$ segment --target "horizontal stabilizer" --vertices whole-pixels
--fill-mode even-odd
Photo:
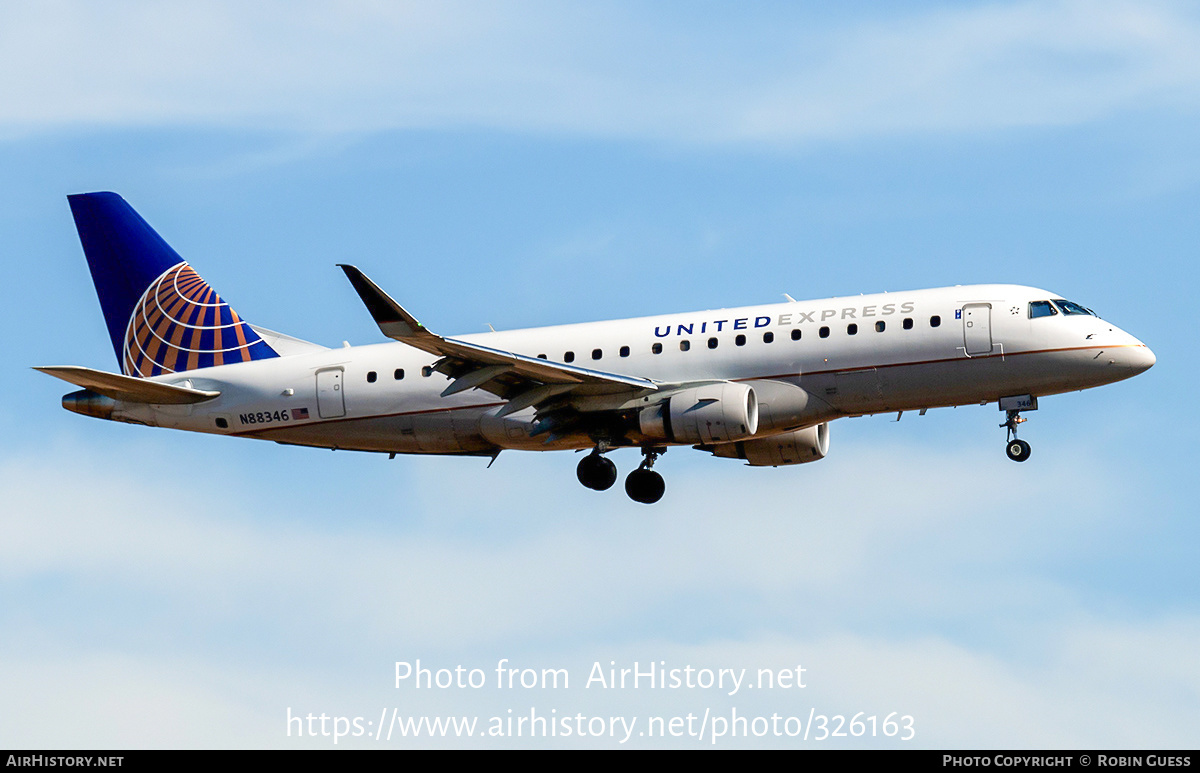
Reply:
[[[192,404],[206,401],[220,396],[220,391],[207,391],[160,383],[143,379],[95,370],[79,366],[54,366],[50,367],[35,367],[34,369],[118,401],[164,405]]]

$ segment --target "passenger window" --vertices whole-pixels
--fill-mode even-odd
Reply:
[[[564,362],[569,363],[573,362],[575,358],[575,355],[573,351],[568,351],[564,353]]]
[[[828,337],[830,333],[829,327],[824,326],[819,329],[819,337],[823,339]]]
[[[913,327],[913,322],[912,318],[905,318],[903,321],[903,329],[907,330],[911,330]]]
[[[1044,300],[1029,303],[1029,317],[1034,318],[1052,316],[1058,313],[1053,304],[1049,301]]]
[[[628,357],[630,354],[630,346],[621,346],[619,352],[619,357]]]
[[[791,340],[796,341],[800,340],[802,336],[802,332],[800,328],[796,328],[791,330]]]
[[[652,345],[652,353],[657,355],[662,353],[663,349],[662,344],[657,342]]]
[[[548,359],[547,355],[543,353],[537,354],[537,358],[541,359],[546,360]]]
[[[377,379],[377,373],[374,371],[369,371],[367,374],[366,379],[368,383],[375,383]]]
[[[594,349],[591,354],[592,360],[598,360],[602,358],[602,349]]]
[[[746,342],[746,336],[741,334],[740,334],[735,337],[735,345],[740,346],[744,346]]]
[[[429,377],[433,371],[433,368],[430,366],[423,366],[422,369],[422,377]]]
[[[679,343],[680,350],[685,352],[690,349],[690,342],[687,340],[681,340]]]
[[[402,380],[404,377],[404,370],[400,368],[394,370],[394,380]]]
[[[765,332],[763,335],[763,342],[768,344],[773,342],[774,338],[774,332]]]
[[[886,323],[883,321],[877,321],[875,324],[875,328],[876,332],[882,333],[886,328]]]
[[[715,336],[708,339],[707,345],[709,349],[716,349],[718,346],[718,340]]]
[[[937,315],[930,317],[930,326],[934,328],[939,327],[941,323],[941,318]]]
[[[848,335],[856,335],[858,331],[858,327],[856,323],[852,323],[847,326],[847,331]]]

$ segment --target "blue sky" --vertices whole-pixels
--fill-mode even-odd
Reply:
[[[7,3],[0,11],[0,234],[8,283],[0,462],[0,747],[328,747],[332,740],[288,738],[285,711],[377,718],[384,706],[415,715],[506,715],[506,711],[644,717],[738,710],[741,715],[913,714],[919,747],[1192,747],[1200,709],[1200,631],[1193,494],[1196,367],[1189,344],[1200,205],[1200,14],[1174,2],[728,4],[378,3],[54,3]],[[1045,400],[1022,431],[1035,450],[1024,466],[1005,460],[995,405],[835,422],[830,456],[818,464],[764,471],[678,449],[661,460],[668,496],[652,509],[578,486],[571,454],[503,454],[497,462],[321,452],[97,422],[61,410],[62,386],[28,368],[48,363],[117,369],[65,201],[69,192],[117,190],[248,320],[328,345],[381,340],[335,263],[355,262],[435,330],[460,333],[775,301],[980,282],[1038,285],[1085,304],[1151,345],[1159,364],[1135,380]],[[592,662],[808,669],[805,690],[746,693],[584,689]],[[432,666],[569,668],[573,686],[559,692],[394,689],[393,662],[419,659]],[[345,746],[620,746],[610,738],[342,742]],[[768,737],[721,741],[723,746],[805,745]],[[632,739],[631,745],[697,747],[696,739]],[[844,738],[825,746],[898,746],[897,741]],[[613,455],[623,473],[637,462],[629,451]]]

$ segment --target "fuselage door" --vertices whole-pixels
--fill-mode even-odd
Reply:
[[[966,304],[962,310],[965,350],[968,355],[978,355],[991,354],[993,347],[990,325],[991,305],[984,303]]]
[[[321,418],[333,418],[345,416],[345,408],[343,386],[343,368],[332,368],[318,371],[316,375],[317,385],[318,413]]]

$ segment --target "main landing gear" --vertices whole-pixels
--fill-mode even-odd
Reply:
[[[661,475],[651,469],[658,456],[665,452],[665,448],[647,447],[642,449],[645,458],[639,467],[627,476],[625,486],[626,492],[630,498],[637,502],[645,504],[653,504],[661,499],[665,491],[665,482]]]
[[[1028,419],[1021,418],[1019,410],[1007,410],[1007,421],[999,426],[1007,428],[1007,438],[1006,453],[1010,459],[1017,462],[1024,462],[1029,458],[1031,451],[1030,443],[1017,439],[1017,428],[1019,424],[1024,423]]]
[[[665,483],[661,475],[651,469],[655,461],[667,449],[660,447],[644,447],[642,451],[645,458],[639,467],[627,476],[625,484],[626,493],[634,501],[645,504],[653,504],[661,499],[665,491]],[[613,486],[617,477],[616,464],[602,455],[608,450],[607,443],[600,443],[595,450],[581,460],[577,467],[577,477],[585,487],[599,491],[607,490]]]
[[[577,476],[579,480],[585,487],[602,492],[612,487],[617,477],[617,470],[615,464],[610,460],[602,456],[603,451],[599,445],[592,453],[582,459],[577,468]]]

